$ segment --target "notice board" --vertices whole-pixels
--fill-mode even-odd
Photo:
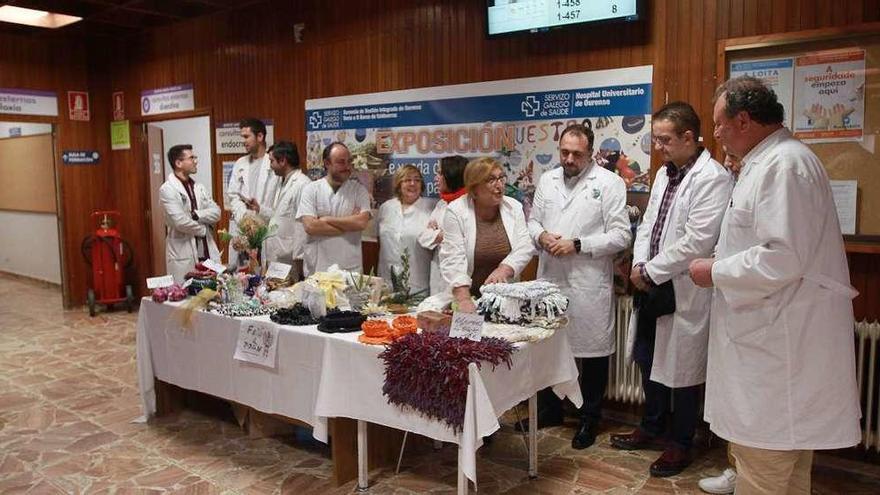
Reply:
[[[724,40],[719,41],[718,72],[724,78],[749,72],[770,82],[786,110],[785,124],[816,153],[823,163],[831,180],[857,180],[856,234],[851,240],[869,239],[876,240],[880,235],[880,23]]]
[[[0,209],[44,213],[57,213],[56,198],[53,138],[51,134],[38,135],[0,139],[0,175],[3,179],[3,193],[0,197]]]

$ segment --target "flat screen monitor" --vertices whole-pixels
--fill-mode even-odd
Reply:
[[[638,20],[643,14],[642,0],[487,0],[487,21],[488,35],[493,36],[521,32],[539,32],[559,27],[580,24],[617,21],[622,22]]]

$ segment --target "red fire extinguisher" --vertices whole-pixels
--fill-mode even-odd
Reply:
[[[131,312],[133,308],[134,298],[132,286],[125,283],[125,271],[133,264],[133,259],[131,247],[119,234],[115,227],[119,222],[121,215],[118,211],[94,211],[91,215],[92,220],[98,225],[95,233],[86,237],[81,244],[81,251],[87,263],[91,265],[92,271],[92,287],[88,289],[87,298],[90,316],[96,316],[96,304],[110,305],[116,303],[125,302],[127,311]]]

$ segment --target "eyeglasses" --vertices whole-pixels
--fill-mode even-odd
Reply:
[[[486,179],[485,183],[490,186],[495,184],[498,183],[505,184],[507,181],[507,176],[505,175],[501,175],[499,176],[491,176]]]
[[[656,145],[656,144],[663,145],[667,145],[671,142],[672,138],[671,136],[652,136],[651,139],[652,143]]]
[[[190,159],[193,161],[198,161],[198,156],[194,155],[189,156],[182,159],[184,160]]]

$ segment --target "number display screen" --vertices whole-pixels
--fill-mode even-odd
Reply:
[[[551,28],[575,24],[610,21],[631,21],[638,20],[640,15],[640,0],[487,0],[487,22],[489,36],[525,31],[534,32],[544,31]]]

